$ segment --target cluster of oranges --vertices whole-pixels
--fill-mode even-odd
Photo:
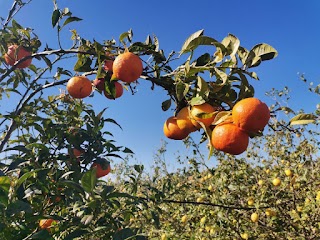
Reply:
[[[247,149],[249,142],[249,135],[255,135],[262,131],[267,124],[270,118],[270,112],[267,105],[256,98],[251,97],[241,100],[235,104],[231,111],[231,117],[219,124],[213,125],[216,116],[220,109],[207,103],[190,107],[185,107],[180,110],[175,117],[168,118],[164,124],[163,131],[168,138],[176,140],[181,140],[187,137],[190,133],[199,129],[202,127],[209,128],[213,128],[210,139],[212,146],[216,149],[230,154],[237,155],[242,153]]]
[[[87,77],[83,76],[77,76],[73,77],[68,81],[67,86],[67,90],[70,96],[74,98],[85,98],[92,94],[93,86],[97,89],[103,92],[106,97],[110,99],[113,99],[121,97],[123,93],[123,85],[117,80],[120,80],[125,83],[130,83],[135,81],[139,78],[143,71],[143,65],[141,60],[138,56],[133,53],[129,52],[125,52],[118,55],[114,60],[112,59],[106,60],[104,64],[104,68],[107,73],[111,75],[111,81],[110,83],[115,90],[115,94],[113,95],[106,91],[105,83],[106,85],[105,78],[98,78],[91,82]]]

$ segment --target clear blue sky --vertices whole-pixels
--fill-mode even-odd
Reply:
[[[172,50],[179,51],[185,39],[194,32],[201,29],[205,29],[205,34],[221,41],[229,32],[235,35],[241,40],[241,45],[249,49],[260,42],[268,43],[277,49],[279,53],[278,57],[274,60],[263,63],[255,70],[260,78],[260,82],[251,80],[256,90],[256,96],[269,104],[272,102],[263,94],[273,87],[280,89],[287,85],[292,90],[291,94],[292,98],[291,107],[296,110],[303,108],[307,111],[313,111],[320,100],[306,92],[307,86],[298,79],[298,72],[305,73],[307,78],[318,84],[320,75],[319,61],[320,51],[319,45],[320,39],[320,21],[319,17],[320,1],[316,0],[302,1],[281,1],[277,0],[261,1],[245,1],[235,0],[226,2],[213,0],[197,1],[143,1],[109,1],[93,0],[89,1],[69,0],[57,0],[59,8],[68,7],[74,15],[85,20],[70,24],[67,29],[76,29],[81,36],[90,40],[95,39],[99,41],[112,38],[118,39],[119,34],[132,28],[134,35],[134,41],[144,41],[147,35],[155,34],[160,42],[160,48],[165,50],[167,54]],[[133,96],[128,92],[121,98],[111,102],[103,96],[97,95],[88,101],[96,106],[97,110],[109,107],[106,114],[118,121],[124,130],[112,129],[117,142],[132,149],[136,154],[136,158],[143,163],[152,162],[153,154],[161,144],[161,139],[165,139],[162,131],[163,123],[172,113],[172,111],[162,112],[160,103],[168,98],[162,89],[150,90],[150,84],[140,80],[137,94]],[[25,26],[33,27],[43,43],[47,42],[53,48],[57,46],[55,39],[56,33],[51,26],[51,14],[54,6],[50,0],[33,0],[31,4],[18,14],[16,19]],[[0,0],[0,16],[5,17],[12,3],[12,0]],[[182,144],[168,139],[168,151],[172,153],[181,148]],[[70,39],[70,33],[66,31],[65,39]],[[69,44],[63,46],[69,48]]]

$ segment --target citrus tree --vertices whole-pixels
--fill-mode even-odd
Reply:
[[[225,153],[240,154],[247,149],[249,137],[259,139],[270,117],[277,111],[290,111],[281,107],[270,112],[268,107],[254,96],[254,90],[249,78],[258,79],[257,74],[251,69],[277,56],[277,51],[268,44],[257,44],[249,50],[241,46],[238,38],[230,34],[220,41],[205,35],[203,29],[189,36],[178,53],[173,51],[167,55],[159,46],[157,36],[148,36],[144,42],[134,41],[132,29],[122,34],[116,39],[109,39],[102,42],[83,38],[73,29],[69,49],[61,46],[61,33],[68,25],[81,20],[67,8],[59,8],[58,3],[53,0],[54,10],[51,16],[52,26],[57,32],[57,50],[38,38],[36,31],[15,21],[14,17],[27,4],[33,4],[32,0],[27,1],[15,0],[7,16],[2,23],[0,41],[2,55],[0,69],[1,98],[3,103],[10,101],[16,104],[2,104],[0,149],[1,153],[0,178],[0,235],[2,239],[44,239],[147,239],[142,225],[130,224],[130,219],[140,212],[141,208],[148,205],[150,198],[137,196],[139,179],[144,167],[137,165],[133,168],[139,176],[131,175],[130,192],[100,179],[111,171],[112,163],[124,158],[133,151],[123,146],[118,146],[112,134],[104,127],[109,124],[119,125],[116,121],[104,116],[105,110],[97,113],[85,102],[85,98],[95,94],[103,94],[108,98],[115,99],[122,96],[124,88],[135,93],[137,80],[151,82],[152,88],[159,87],[168,93],[161,106],[164,111],[174,109],[173,116],[164,123],[164,134],[169,138],[178,140],[187,139],[192,132],[198,131],[209,146],[208,155],[224,157]],[[316,121],[317,114],[302,114],[291,119],[291,123],[307,123]],[[155,205],[155,209],[146,213],[158,224],[159,208]],[[50,95],[50,89],[66,89],[58,94]],[[286,129],[286,125],[275,122],[274,128]],[[173,69],[171,64],[178,59],[183,63]],[[72,67],[66,68],[65,61],[72,62]],[[162,196],[159,191],[154,200]],[[35,59],[40,60],[39,64],[35,65]],[[199,46],[206,46],[207,52]]]
[[[138,197],[141,202],[148,200],[147,204],[142,205],[127,222],[128,226],[137,227],[145,229],[151,239],[260,239],[316,239],[320,237],[319,226],[319,206],[320,202],[319,175],[319,132],[317,127],[312,126],[288,125],[293,113],[284,113],[281,121],[273,120],[263,137],[256,138],[240,158],[233,155],[228,155],[215,151],[214,155],[219,163],[214,166],[209,166],[206,156],[199,151],[199,145],[190,138],[185,141],[186,147],[191,150],[186,159],[181,159],[180,153],[175,161],[180,164],[176,171],[171,173],[166,170],[166,166],[174,160],[165,158],[166,147],[161,148],[155,156],[154,172],[133,170],[133,166],[128,166],[123,177],[123,181],[119,181],[116,185],[118,189]],[[281,91],[272,91],[267,94],[273,98],[280,95],[282,100],[288,97],[288,88]],[[123,167],[119,167],[118,171],[123,171]],[[123,184],[124,179],[128,184]]]

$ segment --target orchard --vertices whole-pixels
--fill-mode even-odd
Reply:
[[[263,68],[264,63],[277,57],[278,51],[267,43],[258,43],[250,48],[243,47],[235,35],[229,34],[220,41],[206,35],[203,29],[186,36],[180,50],[166,54],[159,46],[159,40],[155,35],[146,37],[146,41],[135,41],[132,30],[122,33],[118,39],[107,39],[102,42],[84,38],[72,29],[69,49],[60,46],[61,38],[67,27],[83,19],[73,15],[69,8],[59,8],[59,1],[53,1],[53,11],[49,17],[53,28],[57,31],[58,48],[54,49],[41,39],[33,28],[15,20],[15,16],[33,1],[14,0],[7,16],[3,16],[0,32],[1,57],[0,62],[0,95],[3,108],[0,113],[0,239],[112,239],[116,240],[133,239],[200,239],[320,239],[320,194],[319,135],[318,126],[320,113],[318,108],[314,113],[296,112],[283,103],[290,100],[288,89],[278,90],[274,88],[265,94],[274,102],[269,106],[256,95],[251,80],[260,80],[254,68]],[[107,105],[110,100],[115,102],[126,94],[134,94],[139,85],[144,83],[151,84],[151,92],[157,87],[168,94],[159,107],[159,115],[169,110],[171,116],[159,127],[167,141],[156,153],[154,166],[150,169],[141,164],[130,165],[127,158],[135,152],[125,146],[119,146],[108,126],[121,127],[116,119],[109,118],[105,109],[99,112],[85,100],[102,95]],[[182,141],[187,149],[191,149],[191,153],[183,159],[180,155],[174,160],[178,168],[173,172],[167,172],[166,145],[173,141]],[[319,86],[309,88],[310,94],[319,95]],[[212,168],[208,163],[214,158],[217,162]],[[71,68],[65,68],[65,60],[72,64]],[[206,153],[201,150],[202,144],[207,146]],[[117,179],[109,177],[110,171]]]

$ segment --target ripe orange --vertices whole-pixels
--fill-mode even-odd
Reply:
[[[207,103],[204,103],[204,104],[192,106],[190,113],[191,117],[191,121],[195,127],[200,128],[200,124],[197,122],[201,122],[207,127],[211,125],[215,117],[215,114],[210,117],[205,116],[201,117],[198,115],[203,114],[209,114],[214,112],[218,109]]]
[[[249,137],[247,133],[243,131],[235,125],[231,123],[226,123],[224,124],[218,125],[213,129],[211,138],[211,142],[214,147],[218,150],[235,155],[241,154],[242,153],[247,149],[249,141]]]
[[[177,124],[179,128],[184,129],[187,131],[192,132],[198,129],[194,126],[191,120],[189,111],[188,107],[184,107],[178,112],[176,116],[177,120]]]
[[[175,117],[169,117],[165,122],[163,127],[164,135],[170,139],[177,140],[181,140],[185,138],[189,135],[190,132],[185,129],[182,129],[178,127],[177,122],[177,118]]]
[[[105,82],[104,78],[99,78],[94,80],[93,80],[92,84],[93,82],[93,84],[98,90],[103,91],[104,91],[105,87]]]
[[[91,94],[92,90],[92,85],[91,81],[87,78],[83,76],[75,76],[70,79],[67,84],[67,90],[70,95],[74,98],[83,98],[87,97]]]
[[[104,70],[109,72],[113,72],[113,62],[115,61],[111,60],[105,60],[104,65]]]
[[[267,124],[270,118],[270,113],[269,109],[267,105],[256,98],[248,98],[241,100],[237,103],[235,105],[232,110],[232,115],[234,123],[243,130],[249,133],[257,133],[258,131],[262,131]]]
[[[104,90],[104,95],[109,99],[113,99],[121,97],[123,94],[123,87],[119,82],[115,81],[111,82],[111,84],[114,84],[115,89],[116,93],[115,91],[115,97],[114,97],[110,95],[105,91]]]
[[[136,55],[130,52],[126,52],[121,54],[116,57],[113,63],[113,74],[112,78],[119,79],[117,80],[122,80],[123,82],[130,83],[135,81],[139,78],[143,71],[143,65],[141,59]]]
[[[25,57],[31,55],[31,52],[27,51],[23,46],[19,46],[15,44],[8,47],[8,50],[4,57],[7,64],[11,66],[13,66],[16,62]],[[17,68],[25,68],[29,67],[32,61],[32,58],[28,58],[30,59],[27,59],[17,65]]]
[[[82,150],[74,148],[73,151],[74,156],[77,158],[81,156],[84,152],[84,150],[80,149]]]
[[[101,178],[101,177],[105,176],[110,173],[111,169],[111,168],[110,164],[107,165],[109,166],[105,169],[102,168],[101,164],[97,163],[93,163],[92,166],[92,168],[96,168],[96,176],[97,178]]]
[[[42,229],[45,229],[50,230],[50,228],[53,223],[57,223],[57,221],[53,219],[41,219],[39,223],[39,227]]]

